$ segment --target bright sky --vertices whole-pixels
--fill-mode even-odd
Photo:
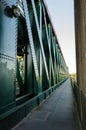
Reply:
[[[61,49],[63,53],[64,57],[68,67],[69,67],[69,73],[75,73],[76,71],[75,55],[75,41],[74,26],[74,7],[73,0],[45,0],[47,4],[49,12],[51,16],[52,21],[57,35],[57,38],[61,47]]]

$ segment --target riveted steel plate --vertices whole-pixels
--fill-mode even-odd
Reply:
[[[11,9],[12,5],[16,5],[17,0],[13,1],[15,0],[1,0],[0,3],[0,107],[8,104],[12,102],[14,102],[15,98],[15,80],[16,76],[15,78],[16,68],[16,52],[17,36],[17,18],[7,16],[5,12],[5,9],[8,5]]]

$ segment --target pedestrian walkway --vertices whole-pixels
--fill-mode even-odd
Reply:
[[[78,117],[77,114],[76,108],[74,104],[74,99],[71,86],[70,79],[67,80],[59,87],[57,89],[49,98],[34,111],[28,116],[20,123],[14,128],[11,130],[80,130]]]

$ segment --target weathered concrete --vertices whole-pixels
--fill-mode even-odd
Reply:
[[[11,130],[80,130],[78,117],[77,116],[77,112],[75,103],[72,91],[72,88],[70,84],[70,80],[69,79],[59,87],[45,102],[41,105],[39,107],[36,111],[32,112],[32,114],[27,117],[18,125],[14,128]]]
[[[81,107],[80,108],[81,121],[83,125],[83,130],[86,130],[86,104],[85,106],[86,102],[86,0],[74,0],[75,8],[75,26],[76,42],[76,51],[77,67],[77,82],[79,89],[79,104],[81,104],[77,107]]]

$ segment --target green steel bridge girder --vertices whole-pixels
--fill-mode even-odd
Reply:
[[[57,39],[48,11],[45,3],[44,0],[29,0],[31,1],[25,0],[17,0],[13,2],[13,0],[1,0],[0,3],[0,13],[1,19],[0,28],[1,26],[0,32],[1,36],[0,43],[0,74],[1,72],[0,81],[1,79],[0,86],[1,86],[0,91],[1,94],[0,105],[1,108],[13,103],[16,104],[16,99],[19,100],[24,97],[24,101],[29,98],[31,98],[36,95],[38,95],[51,88],[66,78],[67,70],[67,68]],[[14,4],[16,7],[19,1],[21,6],[18,11],[20,10],[20,15],[17,17],[11,16],[4,13],[4,10],[8,5],[11,9]],[[23,67],[21,67],[19,65],[17,57],[21,56],[21,60],[22,58],[24,63]],[[21,73],[22,68],[23,68],[24,73],[23,75],[24,79],[24,83],[22,78]],[[19,90],[20,95],[16,95],[16,91],[17,87]],[[5,82],[5,84],[3,81],[3,77]],[[7,78],[7,74],[8,76],[10,78]]]

